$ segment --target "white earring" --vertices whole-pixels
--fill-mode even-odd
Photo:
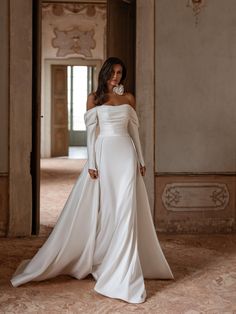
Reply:
[[[113,88],[113,92],[119,95],[123,95],[124,93],[124,87],[121,83],[120,85],[116,86]]]

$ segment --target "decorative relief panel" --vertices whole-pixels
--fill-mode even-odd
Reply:
[[[69,54],[71,54],[75,53],[84,55],[86,57],[92,57],[91,49],[93,49],[96,47],[96,43],[93,37],[95,32],[94,33],[94,29],[87,31],[83,31],[78,28],[80,27],[75,27],[70,30],[66,31],[61,31],[56,28],[55,27],[54,32],[56,36],[57,37],[52,40],[52,45],[54,48],[58,48],[57,55],[59,57],[63,57]]]
[[[48,14],[52,14],[56,16],[61,16],[72,13],[74,14],[83,13],[92,18],[96,15],[98,11],[103,11],[103,19],[107,18],[106,17],[105,10],[106,12],[106,5],[104,4],[92,4],[72,3],[58,3],[50,4],[44,3],[43,5],[42,3],[43,13],[43,17]]]
[[[197,182],[195,183],[178,183],[166,184],[165,188],[162,195],[162,201],[166,209],[172,211],[190,211],[213,210],[221,210],[225,208],[229,202],[229,192],[226,184],[216,183],[205,183]]]
[[[80,56],[84,58],[104,59],[105,48],[106,20],[106,4],[72,3],[43,3],[42,8],[42,34],[43,38],[42,45],[42,55],[43,59],[50,58],[59,58],[76,57]]]

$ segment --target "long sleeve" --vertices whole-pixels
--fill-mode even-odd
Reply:
[[[96,164],[95,145],[96,136],[97,118],[97,107],[90,109],[84,114],[84,120],[86,125],[87,133],[87,142],[88,160],[88,168],[91,169],[97,169]]]
[[[144,159],[143,157],[141,145],[140,141],[138,127],[139,129],[139,121],[135,110],[132,107],[128,128],[130,136],[131,136],[135,146],[140,164],[143,166],[145,165]]]

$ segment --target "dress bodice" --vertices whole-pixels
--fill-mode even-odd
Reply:
[[[131,106],[127,104],[126,104],[114,106],[108,105],[104,105],[97,107],[98,123],[99,123],[100,131],[99,135],[102,136],[122,136],[126,135],[127,136],[129,135],[128,130],[128,122],[129,122]]]
[[[130,136],[132,139],[135,146],[140,164],[145,165],[142,153],[138,130],[139,126],[139,121],[136,112],[132,106],[128,104],[124,104],[113,106],[103,104],[105,105],[97,106],[88,110],[84,115],[87,132],[87,139],[88,155],[89,169],[96,169],[95,146],[97,125],[100,130],[97,137],[122,136]]]

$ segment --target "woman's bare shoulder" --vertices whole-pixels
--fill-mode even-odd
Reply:
[[[126,92],[125,95],[129,101],[129,103],[134,110],[136,107],[135,98],[133,94],[129,92]]]
[[[96,101],[95,103],[96,98],[96,94],[93,92],[89,94],[87,98],[87,105],[86,103],[87,110],[91,109],[95,107],[96,107]]]

